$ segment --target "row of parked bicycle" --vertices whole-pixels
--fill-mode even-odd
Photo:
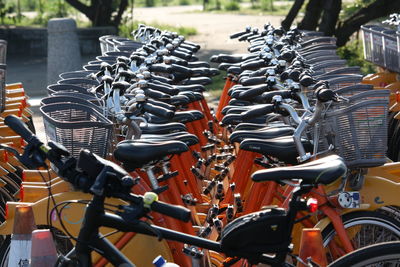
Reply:
[[[0,255],[2,267],[8,265],[8,253],[16,206],[22,202],[31,204],[37,225],[52,229],[59,254],[58,266],[103,266],[107,265],[148,266],[157,255],[184,266],[243,266],[261,263],[277,266],[305,265],[364,266],[373,262],[373,257],[397,260],[398,243],[383,243],[400,239],[400,228],[397,192],[399,184],[398,164],[386,158],[389,128],[389,143],[398,141],[392,130],[397,127],[397,112],[396,88],[392,83],[385,88],[377,86],[377,80],[389,83],[394,74],[386,72],[363,78],[358,67],[346,67],[346,62],[336,55],[335,39],[293,29],[286,32],[267,23],[261,31],[251,27],[230,36],[249,43],[248,52],[240,55],[214,55],[210,61],[220,63],[217,70],[194,55],[200,47],[173,33],[142,25],[135,31],[135,41],[114,36],[100,37],[102,54],[78,71],[61,74],[58,84],[48,86],[49,97],[43,99],[41,108],[47,137],[50,142],[46,145],[35,137],[23,122],[27,112],[25,97],[21,97],[17,117],[6,117],[3,136],[15,136],[10,128],[23,137],[25,142],[14,141],[13,147],[3,145],[2,167],[7,169],[0,190],[2,194],[0,234],[4,235]],[[306,255],[304,246],[300,247],[301,228],[321,228],[323,244],[322,258]],[[210,109],[203,95],[204,87],[219,70],[228,72],[218,107]],[[17,91],[9,87],[5,99],[7,103]],[[355,250],[376,243],[383,244],[362,250]],[[397,148],[391,145],[388,154],[396,154]],[[40,171],[26,170],[39,167],[46,168]],[[10,114],[7,104],[3,116]],[[53,170],[47,169],[49,160]]]

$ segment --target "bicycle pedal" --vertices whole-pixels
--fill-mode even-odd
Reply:
[[[184,254],[193,258],[198,259],[202,258],[204,255],[203,251],[201,251],[198,247],[192,246],[188,246],[190,245],[185,244],[183,250],[182,250]]]
[[[204,164],[207,168],[210,164],[211,165],[212,162],[216,160],[216,154],[212,154],[214,155],[209,156],[205,162]]]
[[[230,145],[231,146],[226,145],[223,147],[218,148],[218,151],[221,153],[227,152],[229,153],[233,152],[234,148],[234,146]]]
[[[207,122],[208,127],[210,132],[213,134],[214,134],[214,127],[213,120],[212,122],[211,120]]]
[[[206,130],[205,131],[204,129],[203,134],[206,138],[210,138],[212,135],[212,133],[210,131]]]
[[[211,150],[215,148],[215,144],[209,144],[202,146],[201,149],[204,153],[205,152]]]
[[[222,221],[218,218],[214,218],[213,220],[214,226],[218,233],[219,234],[221,234],[223,226],[223,225]]]
[[[203,191],[203,194],[206,195],[210,193],[213,188],[214,188],[217,183],[216,180],[212,180]]]
[[[174,177],[175,177],[180,173],[177,171],[173,171],[175,172],[170,172],[166,174],[160,175],[157,179],[158,182],[162,182]]]
[[[236,193],[235,195],[234,193],[234,201],[236,206],[237,212],[242,212],[243,210],[243,205],[240,193]]]
[[[209,209],[206,220],[212,227],[214,224],[213,219],[217,217],[219,210],[219,208],[217,204],[213,204],[213,206]]]
[[[200,169],[203,164],[205,164],[205,160],[202,158],[200,159],[198,159],[198,160],[195,167],[199,169]]]
[[[232,154],[226,153],[222,154],[217,155],[217,159],[218,161],[222,160],[227,159],[231,156],[232,156]]]
[[[226,210],[226,216],[227,222],[229,222],[233,220],[234,218],[234,206],[232,205],[228,205],[227,209]]]
[[[168,188],[168,185],[164,185],[166,186],[162,186],[158,188],[152,190],[152,192],[156,193],[157,195],[160,194],[165,191],[168,190],[169,186]]]
[[[197,203],[199,201],[190,194],[185,194],[187,195],[182,196],[182,201],[183,199],[184,204],[191,206],[195,206]]]
[[[272,167],[271,164],[264,162],[264,159],[262,158],[256,158],[255,160],[254,158],[254,163],[262,167],[266,168],[270,168]]]
[[[220,200],[223,199],[224,195],[224,191],[223,182],[219,181],[217,184],[216,189],[216,193],[215,197]]]
[[[205,178],[201,173],[199,169],[194,167],[193,167],[190,169],[193,174],[195,175],[195,177],[201,180],[204,180]]]
[[[236,158],[236,156],[235,155],[231,155],[223,164],[226,168],[227,167],[231,164],[233,163],[233,162]]]
[[[202,159],[201,154],[199,152],[195,151],[194,152],[193,150],[192,155],[196,160],[198,160]]]
[[[204,238],[208,237],[211,233],[212,232],[212,228],[208,225],[207,227],[203,227],[203,229],[199,232],[198,236]]]
[[[216,171],[223,171],[225,168],[225,166],[221,164],[217,164],[219,165],[215,165],[214,168]]]
[[[232,192],[234,192],[236,188],[236,185],[233,181],[230,185],[229,183],[229,186]]]

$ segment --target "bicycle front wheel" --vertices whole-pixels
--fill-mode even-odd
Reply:
[[[394,242],[380,243],[362,248],[354,251],[346,255],[331,263],[328,267],[338,267],[347,266],[358,267],[362,267],[369,266],[367,267],[384,266],[400,266],[400,242],[396,241]]]

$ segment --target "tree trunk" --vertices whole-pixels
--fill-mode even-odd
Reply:
[[[91,5],[95,12],[92,22],[93,26],[107,26],[112,25],[111,20],[111,18],[113,10],[112,5],[112,1],[104,0],[92,0],[92,4]]]
[[[342,4],[342,0],[326,0],[325,2],[323,14],[321,22],[319,26],[319,31],[324,32],[324,35],[330,36],[335,34],[335,30]]]
[[[310,0],[308,4],[307,4],[305,16],[301,22],[298,27],[299,29],[312,31],[316,30],[321,14],[325,0]]]
[[[78,0],[66,0],[66,2],[82,13],[91,21],[93,21],[94,15],[93,9],[90,7],[84,4]]]
[[[282,22],[281,25],[285,30],[289,30],[293,22],[302,6],[304,2],[304,0],[295,0],[290,10],[285,18]]]
[[[122,16],[124,12],[128,6],[128,0],[121,0],[119,7],[118,12],[113,21],[113,23],[116,27],[117,26],[120,24],[122,17]]]
[[[338,46],[342,46],[346,44],[352,34],[358,30],[362,25],[367,23],[372,20],[389,15],[396,12],[400,12],[400,1],[386,0],[376,0],[376,1],[365,7],[361,9],[352,16],[347,19],[337,27],[336,31],[337,43]]]

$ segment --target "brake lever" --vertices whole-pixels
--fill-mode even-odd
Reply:
[[[31,144],[29,142],[27,146],[25,146],[23,154],[21,156],[17,150],[6,145],[0,145],[0,148],[2,148],[9,152],[10,152],[15,155],[16,158],[24,165],[28,168],[30,169],[34,169],[40,167],[47,167],[46,163],[45,162],[46,157],[41,154],[40,150],[36,149],[36,146],[35,146]]]

